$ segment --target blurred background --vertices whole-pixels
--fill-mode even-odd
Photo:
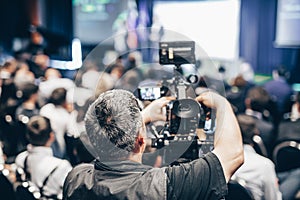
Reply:
[[[239,72],[239,64],[247,62],[257,76],[257,81],[265,80],[278,65],[285,65],[292,73],[289,82],[300,82],[298,74],[300,73],[299,55],[300,37],[299,31],[300,27],[300,20],[299,1],[270,0],[266,1],[254,0],[186,0],[182,1],[166,0],[73,0],[55,1],[47,0],[2,0],[0,4],[0,23],[1,27],[0,38],[0,44],[1,54],[11,54],[32,47],[31,43],[40,43],[45,53],[53,60],[72,61],[72,44],[81,43],[81,50],[77,51],[82,54],[83,59],[96,45],[102,42],[102,48],[98,55],[103,55],[108,50],[122,51],[148,44],[155,38],[163,35],[162,28],[178,32],[190,38],[203,48],[208,55],[216,64],[224,67],[231,76]],[[118,34],[127,30],[132,30],[139,27],[151,27],[157,30],[150,33],[150,31],[138,32],[128,37],[129,44],[113,44],[112,40],[106,43],[104,42],[114,34]],[[55,64],[57,68],[74,69],[81,67],[80,62],[68,66]],[[144,52],[143,58],[145,62],[152,62],[154,58]]]
[[[163,84],[174,78],[173,67],[159,64],[159,41],[170,41],[193,40],[196,44],[196,53],[195,62],[181,67],[181,74],[195,80],[188,85],[193,89],[190,96],[197,95],[207,87],[224,95],[231,104],[235,113],[240,119],[245,145],[245,153],[255,154],[253,158],[245,161],[244,168],[231,179],[251,189],[251,185],[265,186],[265,180],[271,177],[270,185],[275,191],[279,188],[285,200],[300,199],[300,8],[300,0],[134,0],[0,0],[0,173],[0,191],[4,199],[15,199],[15,190],[11,183],[15,184],[17,176],[16,157],[30,146],[26,132],[27,125],[32,116],[40,115],[49,118],[56,140],[50,145],[54,157],[67,160],[72,167],[83,162],[92,162],[94,155],[84,128],[84,117],[89,105],[102,93],[113,88],[131,90],[136,96],[139,87],[163,88]],[[156,150],[143,158],[144,163],[159,168],[167,156],[158,154]],[[208,116],[205,139],[210,139],[207,151],[213,149],[214,123]],[[147,125],[147,135],[152,137],[163,128],[164,123]],[[266,192],[265,188],[258,187],[259,194],[265,197],[275,192]],[[142,107],[149,105],[150,101],[140,99]],[[33,166],[41,164],[48,166],[48,160],[46,163],[34,162]],[[265,162],[270,163],[269,168],[265,168]],[[195,73],[199,79],[190,75]],[[268,171],[271,175],[259,169]]]

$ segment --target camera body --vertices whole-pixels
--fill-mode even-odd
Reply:
[[[169,87],[174,89],[176,100],[171,101],[167,106],[167,114],[166,131],[172,135],[176,134],[185,135],[195,135],[197,127],[202,124],[201,120],[204,113],[201,105],[196,101],[192,98],[188,97],[187,90],[190,86],[191,82],[186,81],[183,76],[181,66],[183,64],[195,64],[195,41],[177,41],[175,42],[160,42],[159,59],[160,64],[165,65],[175,65],[174,70],[174,75],[173,79],[168,81],[169,83]]]
[[[195,134],[198,127],[201,114],[201,107],[199,103],[192,99],[183,99],[179,100],[174,100],[170,102],[167,106],[167,117],[168,129],[167,131],[171,134],[184,134],[191,135]]]
[[[162,129],[158,131],[151,126],[151,131],[155,138],[152,138],[151,146],[157,149],[161,149],[164,153],[164,161],[168,164],[167,160],[171,161],[176,158],[176,156],[187,159],[193,159],[198,158],[200,147],[204,154],[213,148],[213,138],[215,126],[215,119],[213,110],[206,107],[195,100],[196,95],[194,92],[192,85],[198,81],[197,76],[192,79],[186,78],[183,75],[181,65],[186,64],[195,64],[195,43],[192,41],[178,41],[174,42],[160,42],[159,57],[159,63],[162,65],[174,65],[174,71],[172,79],[163,79],[159,85],[138,88],[138,97],[142,100],[154,100],[166,95],[174,96],[177,98],[169,102],[166,107],[166,121]],[[205,139],[198,137],[198,130],[201,129],[208,133]],[[167,146],[172,148],[162,148]]]
[[[159,45],[159,63],[162,65],[167,65],[172,64],[176,66],[179,66],[183,64],[194,64],[195,62],[195,42],[193,41],[177,41],[173,42],[160,42]]]
[[[170,101],[166,108],[167,112],[167,117],[166,127],[165,131],[171,134],[195,134],[196,130],[199,126],[199,124],[203,124],[203,122],[199,122],[203,113],[203,110],[200,104],[191,98],[187,97],[187,88],[192,84],[185,80],[182,74],[181,65],[184,64],[195,64],[195,41],[177,41],[175,42],[160,42],[159,45],[160,46],[159,53],[159,63],[162,65],[175,65],[174,70],[174,74],[173,79],[169,80],[163,80],[162,84],[161,86],[143,87],[138,87],[138,96],[140,100],[145,100],[152,101],[166,95],[167,90],[173,89],[173,94],[171,95],[176,97],[176,100]]]

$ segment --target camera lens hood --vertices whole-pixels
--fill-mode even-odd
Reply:
[[[181,100],[177,100],[173,101],[173,114],[181,118],[189,118],[197,116],[200,112],[200,104],[196,101],[192,99],[179,99]]]

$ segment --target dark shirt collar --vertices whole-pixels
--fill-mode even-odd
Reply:
[[[150,166],[144,165],[140,163],[131,161],[129,160],[120,161],[102,162],[98,161],[100,160],[95,160],[94,166],[96,170],[107,171],[126,172],[144,172],[153,168]]]

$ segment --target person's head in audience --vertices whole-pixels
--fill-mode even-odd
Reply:
[[[280,78],[285,79],[285,80],[289,79],[290,75],[290,73],[286,67],[282,65],[278,66],[274,71],[273,69],[272,75],[274,80],[276,80]]]
[[[245,87],[247,84],[247,82],[242,75],[238,75],[238,76],[234,78],[232,85],[233,86],[237,86],[235,87],[241,88]]]
[[[22,98],[24,102],[25,100],[25,102],[29,100],[37,101],[38,97],[38,93],[39,87],[36,85],[32,83],[27,83],[22,87],[21,91],[22,89]]]
[[[52,93],[49,99],[49,103],[51,103],[55,105],[56,106],[64,106],[62,107],[66,106],[66,102],[67,90],[64,88],[56,88]]]
[[[53,133],[51,128],[50,121],[48,118],[41,116],[34,116],[32,117],[31,117],[27,125],[27,136],[29,143],[35,146],[43,146],[50,147],[55,138],[54,133]]]
[[[268,104],[270,101],[270,97],[268,93],[263,87],[259,86],[254,86],[256,87],[251,88],[247,93],[245,101],[246,109],[250,109],[254,111],[261,112],[263,112],[266,108]]]
[[[48,55],[41,53],[37,53],[39,54],[34,55],[32,59],[33,59],[33,61],[40,69],[44,71],[45,70],[46,70],[49,65],[49,56],[46,56]]]
[[[300,92],[297,92],[296,96],[295,97],[295,102],[292,106],[291,113],[291,120],[294,121],[298,120],[300,117]]]
[[[60,72],[56,69],[52,68],[48,68],[45,72],[45,79],[47,80],[60,78],[62,77]]]
[[[114,64],[113,64],[109,67],[108,72],[112,77],[115,81],[116,81],[121,78],[124,72],[124,65],[120,63],[116,63]]]
[[[18,89],[22,89],[24,85],[25,84],[30,83],[34,83],[35,81],[35,77],[33,73],[34,72],[28,71],[30,70],[26,71],[18,70],[15,75],[14,79],[14,83]]]
[[[109,74],[105,72],[101,72],[100,76],[99,76],[100,78],[98,80],[98,84],[97,82],[95,93],[95,97],[97,97],[104,92],[109,91],[107,90],[113,89],[114,85],[114,80]]]
[[[115,85],[115,88],[120,89],[124,89],[129,91],[133,91],[138,87],[141,77],[139,77],[139,75],[136,71],[130,70],[131,71],[127,71],[122,77]]]
[[[13,77],[17,69],[17,62],[13,59],[7,61],[1,66],[0,71],[1,69],[0,73],[2,74],[0,74],[2,79],[8,79]]]
[[[241,114],[237,116],[237,118],[240,128],[243,140],[243,143],[246,144],[253,145],[253,137],[258,134],[258,130],[256,127],[256,123],[253,117],[243,114]]]

